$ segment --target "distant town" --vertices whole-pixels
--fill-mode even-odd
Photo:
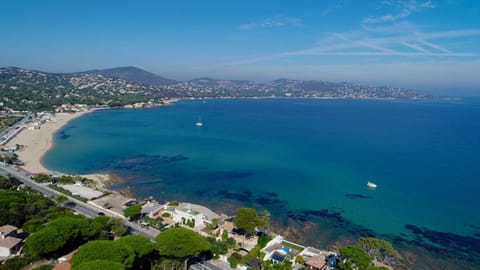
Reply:
[[[70,74],[50,73],[13,67],[0,68],[0,93],[2,97],[0,105],[4,110],[51,111],[63,104],[81,104],[114,107],[122,107],[126,105],[134,106],[142,103],[148,106],[162,103],[171,99],[192,98],[237,98],[241,97],[324,98],[353,99],[426,99],[435,97],[410,90],[387,86],[373,87],[344,82],[340,83],[286,79],[280,79],[264,83],[239,80],[220,80],[209,78],[200,78],[187,81],[178,81],[167,79],[146,71],[133,67],[116,68],[105,70],[96,70]]]

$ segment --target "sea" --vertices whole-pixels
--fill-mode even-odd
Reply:
[[[297,225],[299,240],[321,247],[329,244],[341,235],[362,236],[381,236],[404,245],[409,244],[438,249],[447,253],[460,249],[467,258],[480,256],[480,99],[471,98],[444,100],[356,100],[334,99],[289,99],[224,99],[182,100],[167,106],[142,109],[120,109],[98,110],[71,121],[54,135],[54,147],[44,156],[43,164],[51,170],[77,174],[109,172],[119,175],[124,181],[113,185],[112,189],[130,188],[138,198],[153,197],[160,201],[175,200],[203,204],[215,210],[233,213],[236,207],[246,206],[269,211],[278,227]],[[375,183],[377,188],[367,188],[367,181]],[[304,224],[315,224],[307,229]],[[204,126],[195,125],[200,120]]]

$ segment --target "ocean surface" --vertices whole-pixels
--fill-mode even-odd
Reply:
[[[408,238],[420,233],[433,242],[428,232],[443,233],[475,241],[480,235],[480,99],[440,101],[327,100],[311,99],[223,99],[180,101],[170,106],[145,109],[120,109],[96,111],[71,121],[54,136],[55,145],[44,157],[44,165],[53,170],[71,173],[116,172],[126,180],[112,188],[131,187],[139,198],[152,196],[160,200],[180,200],[206,204],[215,209],[223,209],[221,204],[232,203],[270,210],[274,218],[307,220],[311,217],[333,217],[337,222],[359,225],[371,234],[400,235]],[[379,185],[375,191],[366,186],[368,180]],[[201,128],[195,125],[200,117],[204,124]],[[330,226],[338,228],[334,221]]]

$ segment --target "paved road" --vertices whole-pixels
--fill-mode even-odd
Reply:
[[[0,132],[0,145],[4,145],[5,144],[25,127],[28,121],[30,121],[33,119],[33,115],[34,114],[30,113],[10,127]]]
[[[132,233],[145,236],[153,240],[159,232],[157,229],[147,227],[143,227],[138,224],[129,221],[123,217],[121,217],[117,214],[92,204],[88,204],[70,197],[69,198],[65,205],[65,206],[74,210],[83,215],[90,217],[95,217],[102,213],[107,216],[118,218],[120,218],[125,225],[129,227]],[[27,186],[31,187],[31,188],[40,192],[46,196],[52,198],[52,199],[63,194],[43,184],[41,184],[31,180],[32,175],[29,174],[12,166],[6,165],[0,165],[0,174],[7,175],[11,175],[23,182]],[[70,205],[68,202],[74,203]]]
[[[52,198],[52,199],[63,194],[44,185],[31,180],[32,175],[15,167],[8,165],[0,165],[0,174],[7,176],[9,175],[13,176],[23,182],[27,186],[42,193],[45,196]],[[88,217],[94,217],[99,216],[99,212],[105,214],[103,215],[119,218],[118,214],[92,204],[88,204],[70,197],[68,199],[64,204],[65,207],[72,209],[79,213]],[[148,237],[153,241],[155,237],[159,232],[157,229],[148,227],[143,227],[136,223],[129,221],[123,217],[120,218],[125,225],[130,228],[131,233],[142,235]],[[216,270],[231,269],[228,265],[211,261],[203,261],[190,266],[190,269],[199,270]]]
[[[218,270],[231,269],[229,268],[222,268],[208,261],[206,261],[202,263],[197,263],[190,266],[189,269],[198,270]]]

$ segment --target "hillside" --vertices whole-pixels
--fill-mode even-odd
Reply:
[[[188,81],[173,81],[133,67],[67,74],[61,73],[50,73],[14,67],[0,68],[0,94],[3,98],[0,108],[5,109],[38,111],[45,110],[52,110],[59,105],[69,103],[73,104],[77,103],[115,107],[139,103],[157,104],[168,98],[208,98],[231,97],[286,97],[319,98],[365,99],[419,99],[432,97],[401,88],[389,87],[384,86],[378,87],[365,86],[351,83],[340,83],[283,79],[263,83],[241,80],[220,80],[208,78],[201,78]],[[148,78],[158,83],[168,81],[172,84],[165,85],[150,84]],[[120,78],[121,77],[136,78],[135,80]],[[143,75],[143,83],[138,82]]]
[[[136,67],[128,66],[130,67],[120,67],[107,69],[97,70],[92,70],[79,73],[89,74],[93,74],[102,75],[106,77],[116,78],[143,84],[160,86],[173,84],[176,83],[176,80],[166,78],[144,70]]]

